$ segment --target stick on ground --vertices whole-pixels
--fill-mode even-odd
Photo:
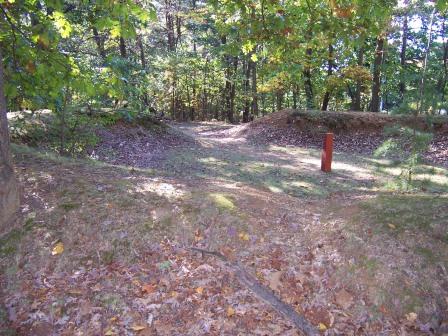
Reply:
[[[205,250],[200,248],[190,247],[191,250],[202,253],[202,255],[206,254],[214,256],[225,262],[234,272],[240,283],[249,289],[260,299],[271,306],[277,312],[294,324],[294,326],[306,336],[314,336],[319,334],[315,327],[304,317],[298,314],[293,307],[284,302],[271,290],[259,282],[254,276],[247,272],[241,264],[229,261],[225,256],[218,252]]]

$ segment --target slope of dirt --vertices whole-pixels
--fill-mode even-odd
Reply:
[[[334,145],[336,151],[369,155],[383,143],[386,138],[383,133],[384,127],[394,125],[410,125],[414,123],[413,117],[401,117],[365,112],[331,112],[311,111],[283,110],[258,119],[247,125],[241,126],[235,130],[237,136],[243,136],[252,142],[260,144],[274,144],[282,146],[296,146],[318,148],[322,148],[323,133],[330,131],[335,132]],[[448,117],[439,117],[434,120],[435,135],[428,151],[425,155],[426,160],[439,165],[448,166]],[[420,129],[427,129],[424,118],[419,118]]]
[[[97,134],[101,140],[95,147],[91,155],[92,158],[113,164],[127,165],[142,168],[158,167],[167,150],[182,146],[195,146],[194,140],[184,135],[183,133],[177,132],[172,128],[156,129],[158,130],[144,128],[140,126],[123,123],[118,123],[108,128],[97,129]]]

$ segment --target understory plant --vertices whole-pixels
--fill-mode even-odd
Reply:
[[[397,178],[397,182],[399,189],[408,191],[414,186],[414,175],[416,168],[421,161],[424,154],[428,148],[433,136],[430,132],[423,132],[412,128],[400,126],[385,127],[384,133],[389,138],[379,146],[374,153],[375,157],[387,157],[398,161],[401,171]]]

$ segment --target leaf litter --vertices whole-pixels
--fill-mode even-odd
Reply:
[[[404,283],[409,292],[397,292],[395,306],[378,294],[395,292],[384,281],[387,263],[407,262],[409,256],[401,254],[401,245],[389,258],[385,254],[385,244],[401,244],[401,240],[379,233],[377,237],[351,228],[353,217],[361,210],[349,207],[360,200],[350,195],[339,194],[337,200],[327,199],[329,211],[323,212],[319,199],[300,199],[241,184],[236,190],[210,183],[199,191],[194,186],[199,181],[165,178],[158,178],[157,183],[177,185],[189,190],[189,199],[184,196],[167,199],[153,190],[138,187],[154,178],[150,174],[84,164],[54,162],[31,153],[15,156],[23,170],[26,191],[25,210],[32,214],[34,226],[20,245],[14,262],[2,256],[2,262],[10,261],[2,275],[2,300],[7,319],[1,321],[3,327],[24,335],[31,329],[36,335],[53,333],[63,335],[91,334],[130,335],[136,334],[179,335],[228,334],[277,335],[298,335],[291,319],[277,312],[272,306],[272,293],[280,300],[275,304],[291,307],[315,328],[326,335],[354,334],[377,335],[383,333],[417,335],[442,332],[446,326],[446,301],[438,302],[435,297],[448,298],[444,289],[419,288],[418,283],[426,281],[424,272],[433,277],[432,270],[447,275],[443,262],[422,272],[400,266],[408,275]],[[233,265],[242,266],[232,270],[218,258],[204,257],[188,250],[189,246],[220,252]],[[236,207],[218,208],[213,199],[205,201],[204,192],[214,195],[223,193]],[[50,261],[48,254],[63,241],[63,250]],[[76,207],[56,207],[59,202],[80,204]],[[45,202],[33,203],[34,199],[45,199]],[[349,216],[335,209],[346,209]],[[401,300],[410,307],[404,309]]]

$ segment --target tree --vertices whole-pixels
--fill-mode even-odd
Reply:
[[[7,114],[7,107],[4,92],[4,84],[3,61],[2,48],[0,44],[0,229],[2,232],[19,208],[19,188],[18,183],[14,175],[14,171],[11,157],[10,148]]]
[[[373,72],[372,95],[371,94],[370,112],[380,112],[380,103],[381,81],[381,70],[383,59],[385,38],[382,35],[377,37],[376,41],[376,45],[374,61]]]

